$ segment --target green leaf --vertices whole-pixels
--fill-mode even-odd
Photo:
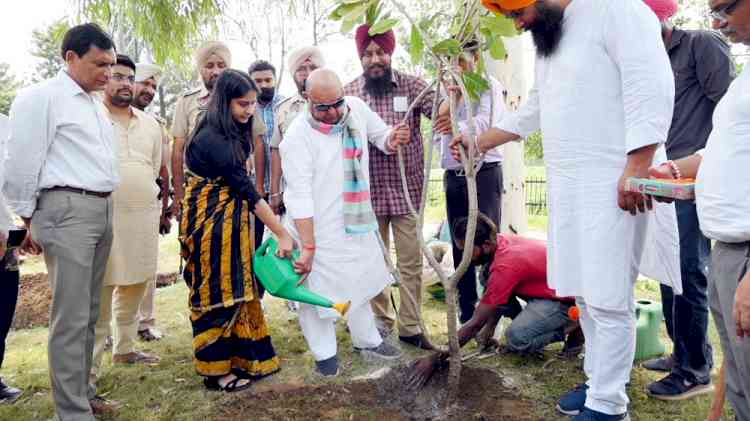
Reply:
[[[368,0],[362,2],[348,5],[347,9],[342,14],[342,20],[347,21],[359,21],[366,13],[370,5]]]
[[[412,26],[411,31],[410,42],[410,46],[409,51],[411,56],[411,60],[413,64],[419,64],[423,61],[424,45],[424,40],[423,40],[420,32],[416,26]]]
[[[513,20],[501,15],[491,14],[491,15],[480,17],[480,27],[489,31],[494,36],[501,36],[510,37],[518,35],[519,33],[514,24]]]
[[[488,38],[489,44],[489,52],[491,57],[496,60],[506,60],[507,52],[502,39],[498,36],[494,37]]]
[[[382,10],[382,4],[378,1],[374,2],[370,0],[370,5],[368,8],[366,15],[366,23],[373,26],[378,19],[380,14]],[[386,20],[386,17],[382,18]]]
[[[358,6],[367,2],[367,0],[343,0],[341,4],[333,10],[329,16],[330,19],[335,21],[343,19],[344,16],[353,10]]]
[[[435,54],[442,55],[455,56],[460,55],[462,51],[461,46],[458,40],[452,39],[446,39],[441,41],[434,46],[432,50]]]
[[[368,32],[370,36],[373,36],[387,32],[397,25],[399,23],[399,19],[391,18],[390,19],[386,19],[378,21],[377,23],[371,26]]]
[[[343,21],[342,24],[340,31],[343,35],[349,33],[353,29],[356,24],[357,26],[357,22],[358,21],[355,20],[351,21]]]
[[[471,72],[465,72],[461,75],[468,94],[471,100],[477,102],[480,98],[481,94],[490,89],[490,85],[488,81],[480,74]]]

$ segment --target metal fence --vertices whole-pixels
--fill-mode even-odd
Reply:
[[[537,176],[526,177],[524,185],[527,211],[530,215],[547,215],[547,195],[546,178]],[[432,209],[440,214],[445,205],[445,199],[442,178],[432,177],[429,183],[426,207],[428,210]]]
[[[542,177],[527,177],[524,184],[525,188],[525,192],[527,212],[534,215],[547,215],[547,194],[546,179]]]

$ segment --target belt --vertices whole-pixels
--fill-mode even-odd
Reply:
[[[454,176],[461,177],[465,177],[465,171],[463,167],[458,169],[453,169],[445,170],[445,172]],[[497,167],[501,165],[501,163],[496,161],[496,162],[487,163],[483,163],[477,172],[478,173],[485,170]]]
[[[85,196],[93,196],[102,198],[106,198],[110,196],[112,192],[97,192],[79,188],[64,186],[57,186],[41,190],[44,192],[59,191],[69,192],[79,194]]]

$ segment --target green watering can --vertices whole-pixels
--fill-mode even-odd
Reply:
[[[648,300],[638,300],[636,304],[636,347],[635,360],[642,360],[657,357],[663,355],[665,351],[665,347],[660,338],[660,327],[663,316],[661,303]]]
[[[269,237],[255,253],[253,262],[255,274],[260,282],[272,296],[328,308],[333,308],[343,315],[347,312],[350,306],[350,302],[344,303],[336,303],[311,291],[304,286],[298,284],[303,277],[294,271],[291,259],[283,258],[276,255],[278,244],[275,238]],[[299,251],[293,250],[293,259],[299,258]]]

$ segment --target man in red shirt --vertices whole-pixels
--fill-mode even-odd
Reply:
[[[557,297],[554,291],[547,286],[546,256],[547,252],[545,242],[514,235],[497,234],[496,229],[486,216],[480,214],[477,223],[472,259],[476,265],[491,264],[487,288],[472,318],[459,329],[458,334],[460,347],[464,345],[478,334],[485,327],[492,331],[501,317],[509,317],[513,320],[505,333],[508,350],[521,353],[538,353],[551,343],[564,341],[567,334],[566,349],[580,348],[582,339],[579,324],[568,317],[568,309],[576,304],[572,297]],[[446,359],[448,355],[437,352],[417,361],[415,365],[415,381],[422,383],[428,380],[436,365]],[[460,218],[455,223],[453,231],[459,249],[463,249],[468,219]],[[522,308],[519,298],[527,304]]]

